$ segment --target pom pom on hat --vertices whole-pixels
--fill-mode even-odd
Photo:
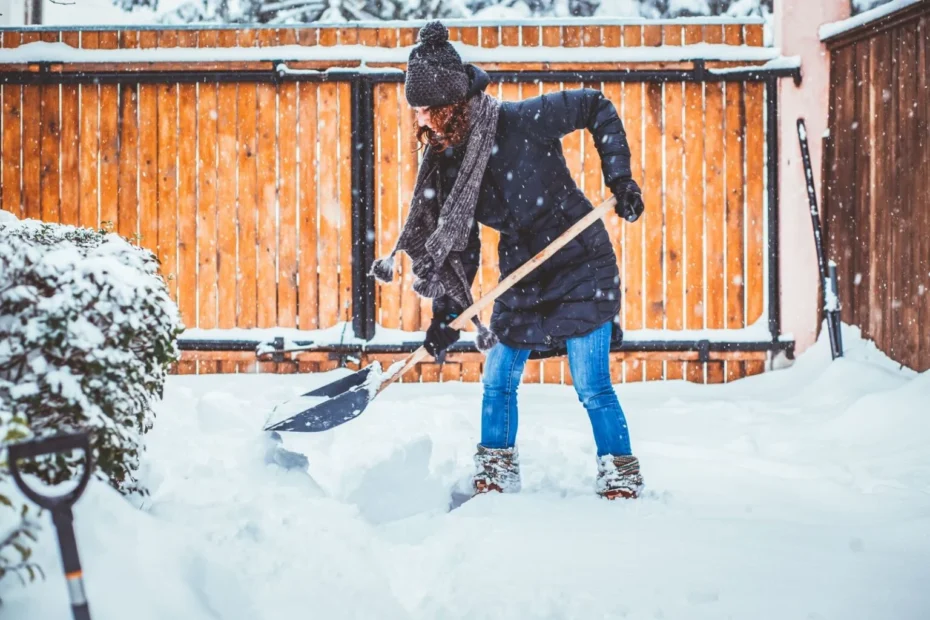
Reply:
[[[447,42],[449,38],[449,33],[445,26],[440,21],[432,21],[421,28],[419,32],[419,41],[424,44],[439,45]]]

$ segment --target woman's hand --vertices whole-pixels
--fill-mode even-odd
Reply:
[[[457,314],[450,313],[439,316],[435,316],[426,332],[426,338],[424,343],[424,347],[437,361],[441,362],[445,355],[445,350],[460,339],[460,331],[449,327],[449,324],[456,318]]]
[[[629,222],[635,222],[645,210],[640,188],[632,178],[626,177],[615,180],[611,185],[612,193],[616,196],[617,200],[615,207],[616,214]]]

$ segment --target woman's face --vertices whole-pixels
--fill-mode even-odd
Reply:
[[[428,127],[434,131],[438,130],[433,126],[430,112],[428,107],[414,107],[414,109],[418,126],[423,127]]]

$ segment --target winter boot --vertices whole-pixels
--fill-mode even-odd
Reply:
[[[492,491],[504,493],[515,493],[521,490],[521,481],[519,467],[519,457],[516,447],[499,449],[487,448],[479,444],[474,459],[476,467],[476,472],[473,479],[473,486],[475,494],[486,493]]]
[[[638,458],[631,456],[616,456],[607,454],[598,458],[598,473],[596,481],[596,490],[598,495],[604,498],[612,500],[618,498],[628,499],[637,498],[643,489],[643,480],[640,471]]]

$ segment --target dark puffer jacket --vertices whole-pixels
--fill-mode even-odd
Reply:
[[[597,89],[581,89],[548,94],[516,102],[502,102],[496,134],[496,142],[483,177],[476,212],[476,221],[500,232],[498,251],[501,278],[506,277],[594,208],[574,182],[562,153],[560,138],[574,130],[589,130],[599,153],[605,184],[630,175],[630,152],[622,123],[612,103]],[[605,322],[614,320],[614,342],[619,342],[620,281],[616,255],[603,222],[598,220],[496,300],[490,327],[505,345],[552,354],[564,351],[566,339],[586,335]],[[440,163],[442,187],[436,188],[440,205],[455,179],[465,146],[446,149]],[[474,280],[480,257],[479,227],[474,225],[465,259],[468,276]],[[469,64],[472,81],[471,94],[485,89],[490,80],[485,72]],[[434,314],[438,316],[450,309],[450,299],[441,297],[433,302]]]

